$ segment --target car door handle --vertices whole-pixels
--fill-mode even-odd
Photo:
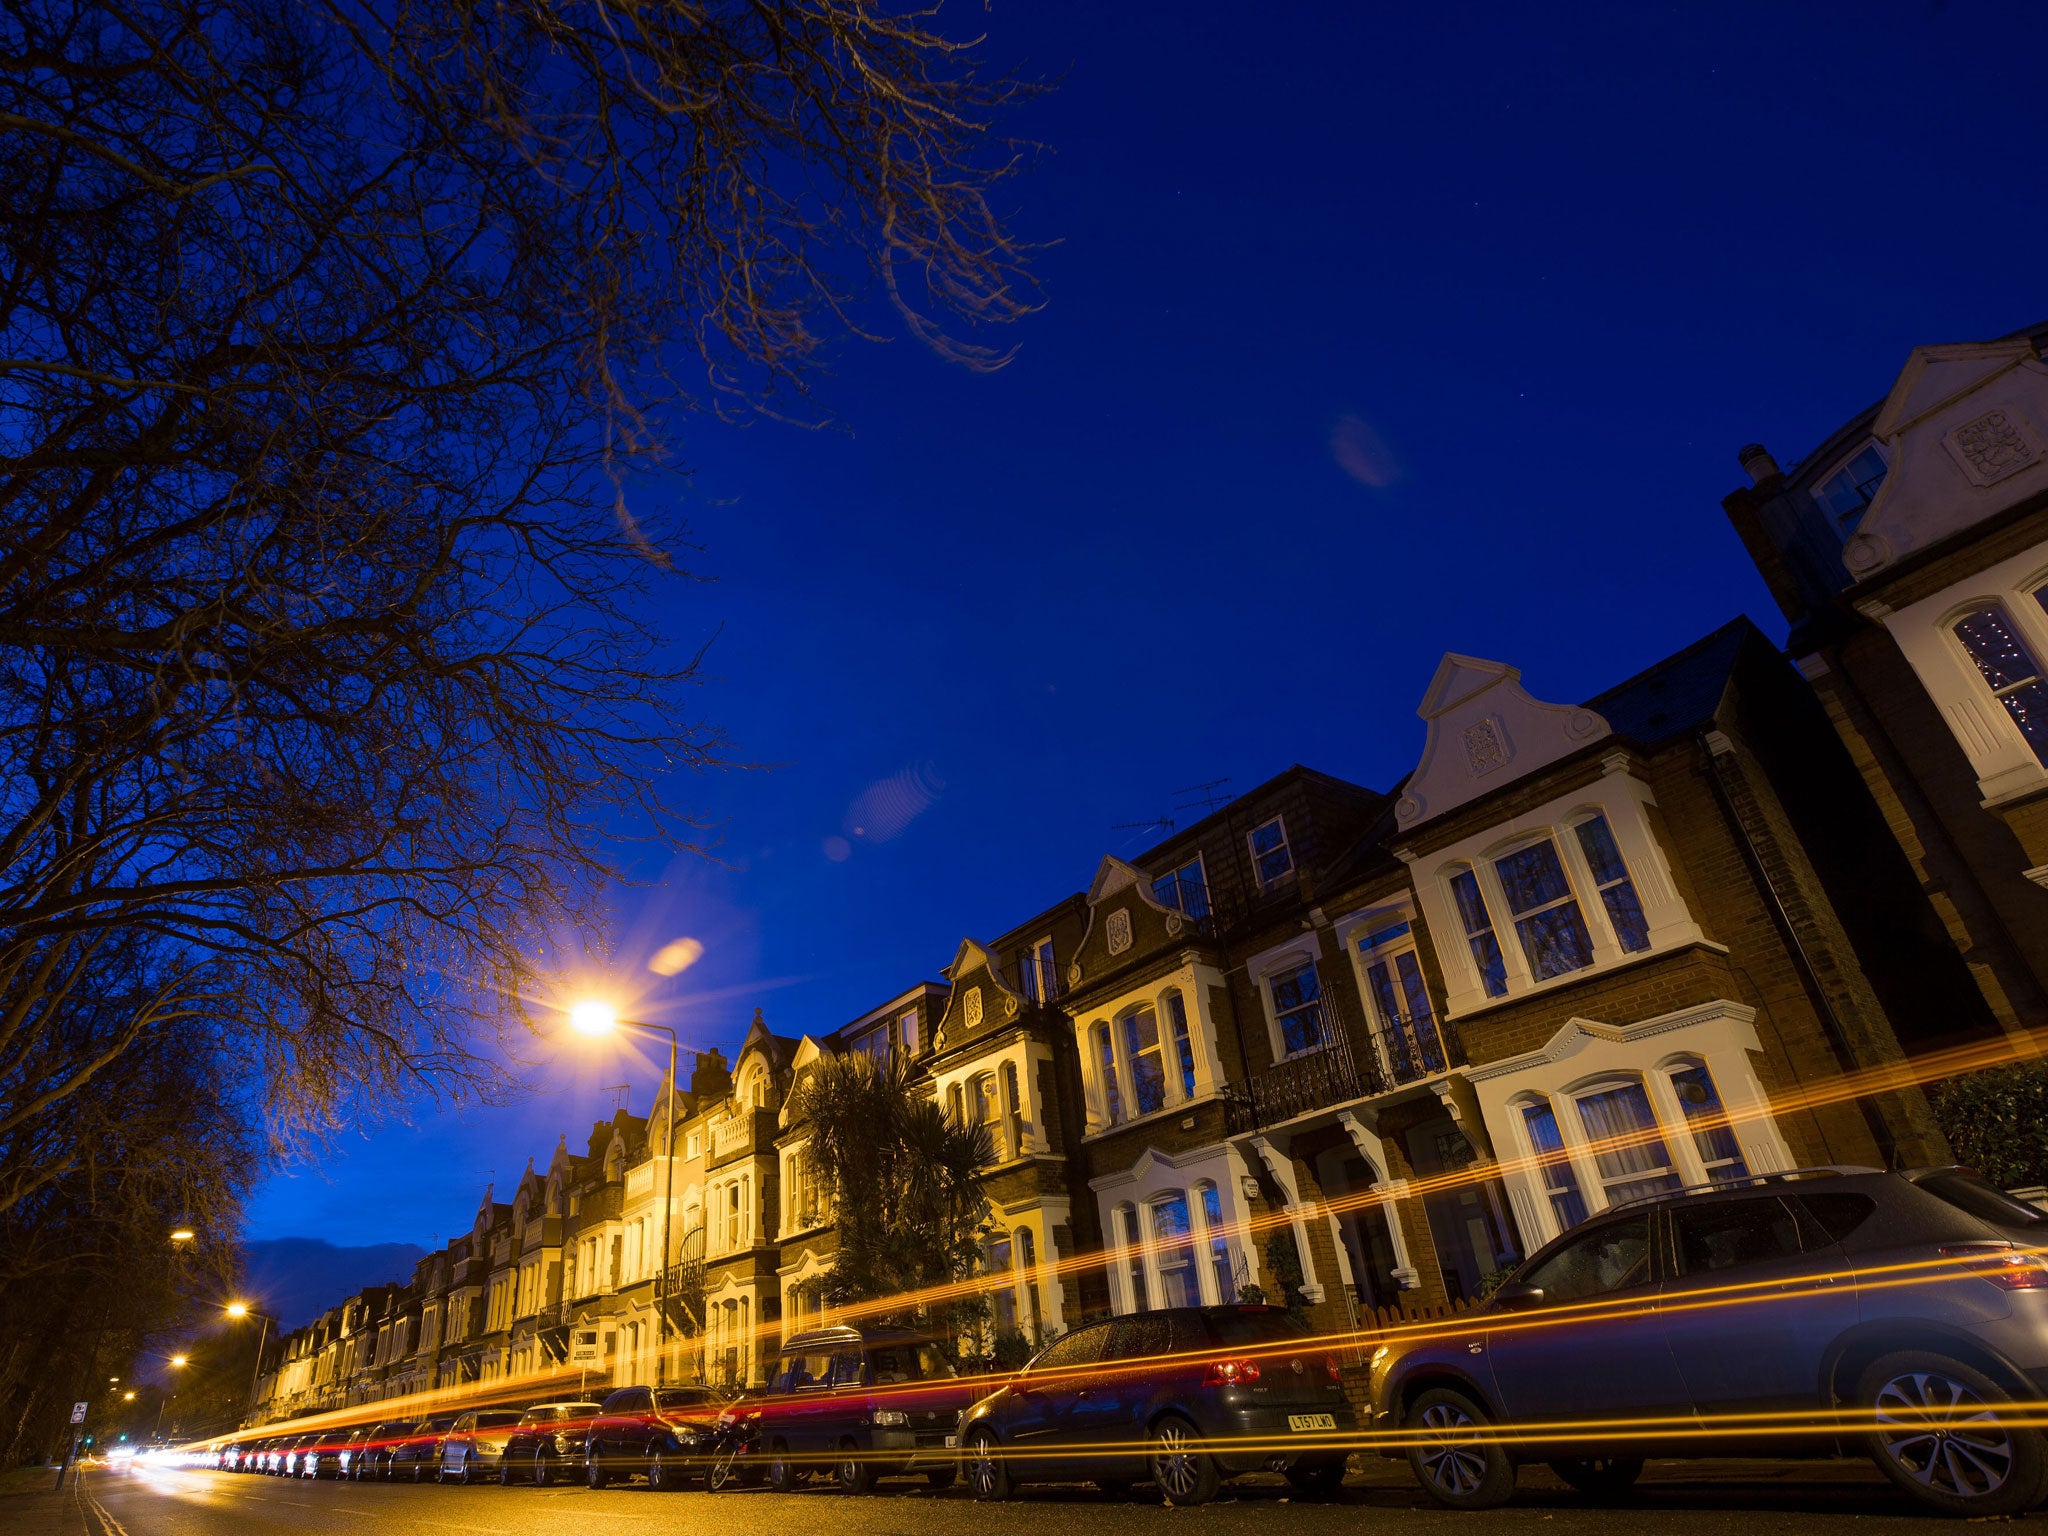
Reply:
[[[1077,1400],[1088,1398],[1091,1394],[1090,1390],[1085,1388],[1076,1389],[1075,1396]]]

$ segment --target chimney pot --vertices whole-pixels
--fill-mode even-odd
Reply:
[[[1739,450],[1738,459],[1754,484],[1759,484],[1781,472],[1774,458],[1763,445],[1752,443]]]

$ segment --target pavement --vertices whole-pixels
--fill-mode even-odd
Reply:
[[[300,1531],[355,1536],[708,1536],[1043,1536],[1051,1524],[1066,1536],[1357,1536],[1364,1524],[1397,1536],[1470,1536],[1476,1522],[1491,1531],[1570,1536],[1649,1531],[1685,1536],[1804,1536],[1830,1528],[1863,1536],[1899,1536],[1960,1531],[1957,1522],[1919,1514],[1867,1464],[1854,1462],[1653,1462],[1627,1500],[1594,1506],[1539,1468],[1525,1468],[1513,1503],[1483,1514],[1456,1514],[1427,1504],[1400,1463],[1358,1461],[1338,1500],[1305,1502],[1277,1478],[1250,1478],[1228,1487],[1219,1502],[1195,1509],[1166,1508],[1145,1488],[1114,1503],[1087,1487],[1033,1488],[1007,1504],[978,1504],[958,1488],[938,1494],[912,1481],[885,1481],[871,1497],[850,1498],[823,1487],[780,1496],[758,1488],[709,1495],[698,1487],[664,1494],[633,1486],[596,1492],[579,1487],[552,1489],[314,1482],[200,1471],[86,1468],[82,1479],[58,1495],[41,1480],[31,1492],[0,1491],[0,1531],[9,1536],[261,1536]],[[2048,1536],[2048,1514],[2035,1514],[2035,1529]]]

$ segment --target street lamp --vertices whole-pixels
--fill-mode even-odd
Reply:
[[[250,1412],[254,1411],[257,1388],[260,1382],[262,1350],[267,1337],[268,1315],[257,1313],[261,1321],[249,1397]],[[230,1319],[242,1320],[251,1314],[252,1308],[247,1301],[235,1300],[227,1304],[223,1310]]]
[[[624,1028],[667,1037],[669,1044],[668,1090],[666,1098],[665,1133],[666,1171],[661,1244],[662,1256],[656,1293],[658,1320],[657,1385],[665,1382],[670,1325],[665,1303],[670,1273],[670,1240],[673,1205],[675,1105],[679,1043],[675,1032],[666,1026],[619,1018],[612,1005],[600,999],[586,999],[571,1006],[568,1017],[572,1028],[585,1036],[603,1037]]]
[[[171,1231],[169,1235],[169,1240],[174,1243],[182,1243],[194,1241],[197,1233],[191,1228],[180,1227]]]
[[[159,1412],[152,1438],[153,1441],[161,1439],[161,1434],[164,1412],[172,1393],[160,1398]],[[188,1357],[181,1354],[170,1357],[168,1363],[175,1368],[181,1368],[188,1364]]]

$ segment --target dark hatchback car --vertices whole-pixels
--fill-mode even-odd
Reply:
[[[409,1479],[418,1483],[438,1476],[439,1444],[453,1426],[456,1415],[446,1415],[413,1422],[393,1441],[386,1466],[386,1476],[392,1480]]]
[[[372,1426],[365,1432],[361,1441],[351,1448],[348,1475],[357,1480],[388,1478],[392,1452],[398,1441],[410,1432],[416,1420],[382,1422]]]
[[[2037,1246],[2048,1234],[2048,1217],[1963,1168],[1885,1172],[1867,1169],[1801,1170],[1630,1202],[1572,1228],[1537,1252],[1475,1314],[1375,1353],[1370,1377],[1375,1429],[1403,1428],[1411,1437],[1405,1453],[1426,1493],[1451,1508],[1489,1508],[1512,1495],[1517,1463],[1539,1461],[1588,1494],[1613,1494],[1633,1483],[1646,1456],[1868,1455],[1897,1486],[1934,1511],[1980,1516],[2017,1514],[2048,1498],[2048,1438],[2017,1409],[2048,1389],[2048,1266]]]
[[[603,1405],[592,1402],[564,1402],[535,1405],[527,1410],[508,1437],[500,1464],[500,1483],[529,1481],[542,1488],[584,1475],[584,1455],[589,1431]]]
[[[756,1445],[766,1464],[766,1480],[775,1491],[789,1492],[808,1471],[827,1471],[842,1491],[862,1494],[880,1477],[921,1474],[935,1487],[949,1486],[956,1476],[955,1437],[961,1413],[977,1394],[980,1385],[959,1377],[943,1351],[924,1335],[895,1327],[833,1327],[795,1335],[785,1344],[765,1390],[745,1400],[746,1411],[758,1414]]]
[[[635,1386],[616,1390],[602,1402],[585,1439],[585,1480],[591,1488],[602,1488],[615,1477],[645,1476],[651,1488],[664,1491],[680,1488],[692,1471],[701,1471],[711,1451],[716,1421],[726,1403],[725,1395],[704,1386],[660,1387]]]
[[[1263,1470],[1281,1471],[1303,1492],[1330,1494],[1342,1483],[1355,1415],[1344,1395],[1337,1360],[1311,1341],[1297,1316],[1273,1307],[1224,1306],[1143,1312],[1076,1329],[1043,1350],[999,1391],[972,1406],[961,1426],[961,1459],[971,1491],[981,1499],[1002,1499],[1021,1483],[1088,1480],[1115,1495],[1147,1479],[1173,1504],[1198,1504],[1213,1498],[1228,1476]]]
[[[298,1476],[320,1479],[338,1478],[343,1475],[343,1459],[352,1431],[344,1429],[332,1429],[313,1436],[301,1452],[298,1469]]]

